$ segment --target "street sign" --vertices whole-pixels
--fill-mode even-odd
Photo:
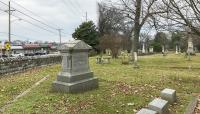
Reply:
[[[5,48],[6,50],[10,50],[11,48],[11,46],[9,42],[6,42],[5,44]]]
[[[2,50],[3,46],[0,40],[0,50],[2,54]]]

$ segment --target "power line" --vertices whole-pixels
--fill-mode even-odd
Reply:
[[[76,9],[78,9],[77,12],[78,10],[81,15],[82,13],[82,9],[81,11],[80,7],[78,7],[74,4],[75,3],[70,0],[68,0],[71,5]]]
[[[57,30],[57,28],[51,26],[37,19],[36,19],[29,15],[24,13],[24,12],[21,11],[17,9],[12,7],[14,10],[32,19],[33,20],[38,22],[52,29]],[[4,3],[0,1],[2,3],[3,3],[3,4],[8,6],[8,5]]]
[[[23,19],[22,18],[12,14],[12,16],[16,17],[16,18],[20,19],[25,22],[30,24],[38,28],[46,31],[54,34],[56,35],[58,34],[54,32],[45,28],[35,24],[27,20]],[[0,9],[0,11],[1,11],[5,13],[9,13],[5,11],[6,10]],[[66,32],[65,34],[67,34]]]
[[[34,20],[52,29],[56,30],[57,29],[41,21],[34,18],[33,17],[26,14],[16,9],[16,11]]]
[[[6,11],[2,9],[0,9],[0,11],[4,12],[5,14],[6,12]]]
[[[26,38],[31,39],[25,36],[14,34],[13,33],[10,35],[15,36],[21,38],[25,38],[28,39]],[[1,33],[7,35],[9,33],[5,32],[0,32]]]
[[[52,31],[40,26],[35,24],[31,22],[21,18],[15,15],[11,14],[13,16],[19,19],[23,20],[23,21],[28,23],[41,29],[47,31],[51,33],[53,33],[57,35],[57,34]],[[8,13],[7,11],[6,13]]]
[[[8,6],[7,4],[1,1],[0,2],[1,3],[5,5]]]
[[[74,7],[73,9],[72,4],[70,5],[64,0],[60,0],[62,1],[63,4],[64,2],[64,6],[65,4],[68,8],[70,6],[70,10],[74,13],[71,14],[75,15],[75,13],[78,17],[79,15],[80,14],[76,12],[76,8],[74,11]]]
[[[33,20],[40,23],[41,24],[47,26],[44,28],[45,27],[43,27],[35,24],[25,19],[23,19],[17,16],[12,14],[12,16],[13,16],[17,18],[21,19],[25,22],[37,27],[41,29],[49,32],[54,34],[58,35],[58,34],[50,30],[46,29],[46,28],[47,27],[57,31],[58,29],[52,26],[47,24],[44,22],[40,21],[40,20],[33,17],[15,8],[11,7],[12,8],[16,11],[20,13]],[[36,16],[41,18],[41,17],[29,10],[19,4],[15,2],[14,1],[15,4],[21,7],[31,13],[35,15],[36,15]],[[8,6],[7,4],[1,1],[0,2],[1,3],[5,5]],[[70,35],[72,34],[70,34],[60,31],[64,34]],[[5,12],[5,10],[2,10],[1,8],[1,10]]]
[[[4,10],[0,9],[1,13],[0,14],[6,13]]]
[[[58,26],[54,24],[57,28],[54,27],[43,22],[39,20],[32,17],[33,16],[28,15],[17,9],[15,10],[22,14],[40,23],[52,29],[56,30],[58,30],[56,29],[61,27],[58,27]],[[40,16],[29,10],[21,5],[17,3],[12,0],[12,4],[13,3],[19,6],[32,14],[40,18],[45,21],[48,21],[44,19]],[[62,31],[63,34],[69,34],[67,33],[66,33]]]
[[[76,1],[76,0],[73,1],[76,2],[77,6],[83,11],[83,10],[80,4],[78,4],[80,3]]]
[[[13,3],[27,11],[35,16],[40,18],[44,21],[48,21],[37,14],[30,10],[24,7],[16,2],[12,0],[11,0],[12,2]],[[54,25],[58,28],[61,28],[56,25],[56,24],[52,24]]]
[[[20,19],[25,22],[30,24],[41,29],[51,33],[54,34],[58,35],[56,33],[52,31],[40,26],[33,23],[27,20],[21,18],[12,14],[12,16],[13,16]]]

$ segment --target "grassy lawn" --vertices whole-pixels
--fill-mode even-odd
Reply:
[[[21,98],[10,107],[3,113],[8,114],[27,114],[31,113],[36,114],[72,114],[76,113],[87,114],[132,114],[143,107],[146,107],[148,103],[155,98],[160,96],[160,91],[165,88],[172,88],[177,90],[178,99],[177,103],[170,107],[172,114],[183,114],[187,106],[191,99],[193,93],[200,93],[200,55],[192,57],[192,61],[188,61],[183,55],[177,55],[171,54],[165,57],[160,55],[156,55],[146,56],[140,57],[139,61],[140,69],[133,69],[133,65],[122,65],[120,59],[112,60],[111,64],[107,64],[101,65],[95,63],[95,57],[90,58],[90,62],[91,70],[94,72],[95,76],[99,78],[99,88],[95,90],[83,93],[77,94],[72,94],[56,93],[51,90],[51,86],[52,82],[56,79],[56,75],[60,69],[60,65],[57,65],[46,67],[30,70],[23,73],[17,74],[12,76],[8,76],[0,78],[0,107],[4,106],[8,102],[14,98],[17,95],[29,88],[35,83],[47,75],[50,75],[50,78],[42,83],[25,96]]]

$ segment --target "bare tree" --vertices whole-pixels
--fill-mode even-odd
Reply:
[[[186,26],[190,28],[193,33],[200,36],[200,8],[200,1],[198,0],[162,0],[163,2],[166,6],[168,11],[167,14],[165,14],[159,15],[162,17],[169,20],[170,22],[170,26],[171,26],[176,29],[182,29],[184,32],[184,29]]]
[[[110,7],[106,4],[102,2],[98,4],[99,10],[99,17],[98,28],[101,36],[103,36],[105,34],[109,34],[122,32],[124,34],[128,32],[126,31],[130,31],[130,27],[129,29],[128,26],[125,22],[126,18],[123,13],[116,8],[114,7]]]
[[[112,53],[112,58],[117,58],[118,56],[119,49],[121,48],[122,41],[122,37],[120,35],[116,34],[105,34],[102,38],[101,36],[100,43],[100,48],[103,49],[110,49]]]
[[[141,30],[145,25],[145,29],[146,28],[148,24],[151,29],[152,25],[155,25],[155,15],[163,13],[166,13],[167,10],[162,3],[162,1],[160,0],[119,0],[119,2],[115,3],[110,3],[112,4],[110,5],[115,7],[124,14],[126,14],[126,17],[130,19],[132,21],[132,25],[133,25],[131,38],[132,42],[132,56],[134,60],[135,65],[137,65],[137,58],[134,57],[137,57],[137,52],[139,48],[139,39]]]
[[[130,39],[132,26],[129,21],[127,21],[128,18],[118,9],[115,7],[110,6],[107,4],[102,2],[98,4],[99,8],[99,18],[98,27],[100,35],[100,48],[103,50],[107,48],[107,49],[111,49],[112,53],[114,58],[116,58],[118,54],[118,50],[121,48],[122,49],[130,50]]]

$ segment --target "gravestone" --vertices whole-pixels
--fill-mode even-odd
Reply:
[[[194,48],[192,40],[192,38],[189,38],[188,41],[188,48],[187,52],[190,53],[194,54],[192,53],[194,53]]]
[[[135,114],[159,114],[157,112],[149,109],[144,108],[142,109],[138,112]]]
[[[111,52],[112,53],[110,49],[106,49],[105,52],[106,50],[106,55],[111,56]]]
[[[88,55],[88,53],[91,48],[92,47],[88,45],[82,41],[78,40],[74,40],[76,41],[71,41],[61,46],[60,49],[59,49],[63,58],[62,63],[62,68],[60,73],[58,74],[57,79],[57,80],[53,82],[52,86],[54,91],[61,92],[74,93],[81,92],[93,89],[98,87],[98,79],[94,77],[93,76],[93,72],[90,71]]]
[[[168,105],[168,101],[161,99],[158,98],[154,99],[150,104],[149,102],[148,108],[152,110],[156,111],[160,114],[169,114]]]
[[[161,98],[165,100],[169,101],[170,104],[173,104],[176,100],[176,91],[172,89],[163,89],[165,90],[161,91]]]
[[[176,45],[176,54],[179,54],[178,45]]]
[[[143,55],[145,53],[146,53],[145,47],[145,43],[143,43],[142,50]]]
[[[150,47],[149,50],[150,53],[154,53],[154,48],[152,47]]]
[[[165,53],[165,47],[166,46],[162,45],[162,53]]]

